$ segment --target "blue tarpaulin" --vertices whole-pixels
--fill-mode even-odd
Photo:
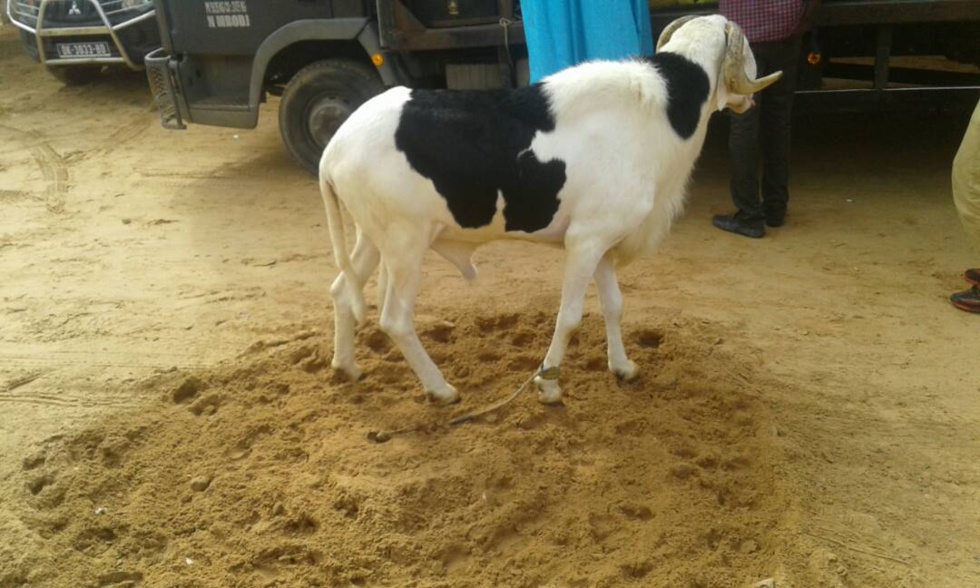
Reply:
[[[535,82],[552,73],[587,60],[603,59],[616,60],[635,56],[650,55],[654,53],[650,21],[648,0],[523,0],[521,4],[529,56],[531,81]]]

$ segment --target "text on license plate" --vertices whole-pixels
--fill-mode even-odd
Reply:
[[[60,58],[95,57],[107,57],[111,56],[109,45],[107,42],[80,42],[76,43],[60,43],[56,45],[57,53]]]

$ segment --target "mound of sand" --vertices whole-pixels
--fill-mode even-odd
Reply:
[[[440,409],[426,404],[409,368],[384,334],[372,327],[358,334],[365,379],[353,385],[331,374],[325,334],[310,331],[253,346],[235,361],[205,373],[165,372],[133,391],[158,397],[138,413],[116,414],[80,434],[50,439],[22,464],[23,523],[46,543],[0,578],[5,585],[112,586],[618,586],[627,583],[667,586],[736,586],[773,575],[789,501],[773,465],[772,427],[753,384],[755,362],[711,323],[662,317],[662,329],[627,332],[628,344],[643,372],[640,381],[620,386],[606,369],[601,317],[588,316],[564,367],[565,407],[538,406],[532,390],[499,412],[453,428],[448,419],[505,397],[536,368],[550,336],[551,315],[528,315],[457,315],[445,320],[420,320],[419,331],[433,356],[464,394],[463,405]],[[367,440],[368,431],[418,427],[381,445]]]

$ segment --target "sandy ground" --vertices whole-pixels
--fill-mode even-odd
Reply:
[[[709,215],[728,210],[725,148],[714,134],[696,175],[688,210],[659,254],[622,270],[627,348],[644,372],[639,382],[619,386],[604,367],[603,331],[595,298],[564,369],[565,408],[543,408],[528,394],[498,414],[450,429],[447,418],[505,397],[536,367],[546,348],[558,296],[561,253],[524,244],[493,244],[476,254],[482,277],[468,285],[442,260],[430,258],[417,321],[427,347],[465,397],[454,409],[427,406],[405,363],[373,324],[358,335],[366,379],[354,386],[331,374],[330,256],[316,184],[291,164],[278,139],[272,103],[255,131],[195,127],[181,133],[160,129],[141,75],[117,75],[85,88],[64,88],[22,56],[10,27],[0,33],[0,586],[104,587],[321,586],[748,586],[771,577],[777,587],[971,587],[980,585],[980,345],[978,317],[955,311],[945,297],[963,286],[961,271],[976,263],[950,203],[948,169],[966,116],[799,120],[790,222],[757,242],[712,229]],[[380,446],[367,440],[368,431],[416,427]]]

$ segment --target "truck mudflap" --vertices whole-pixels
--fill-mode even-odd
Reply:
[[[162,126],[167,129],[180,130],[186,129],[181,113],[170,65],[170,57],[162,47],[152,52],[145,57],[144,63],[154,103],[160,114]]]

